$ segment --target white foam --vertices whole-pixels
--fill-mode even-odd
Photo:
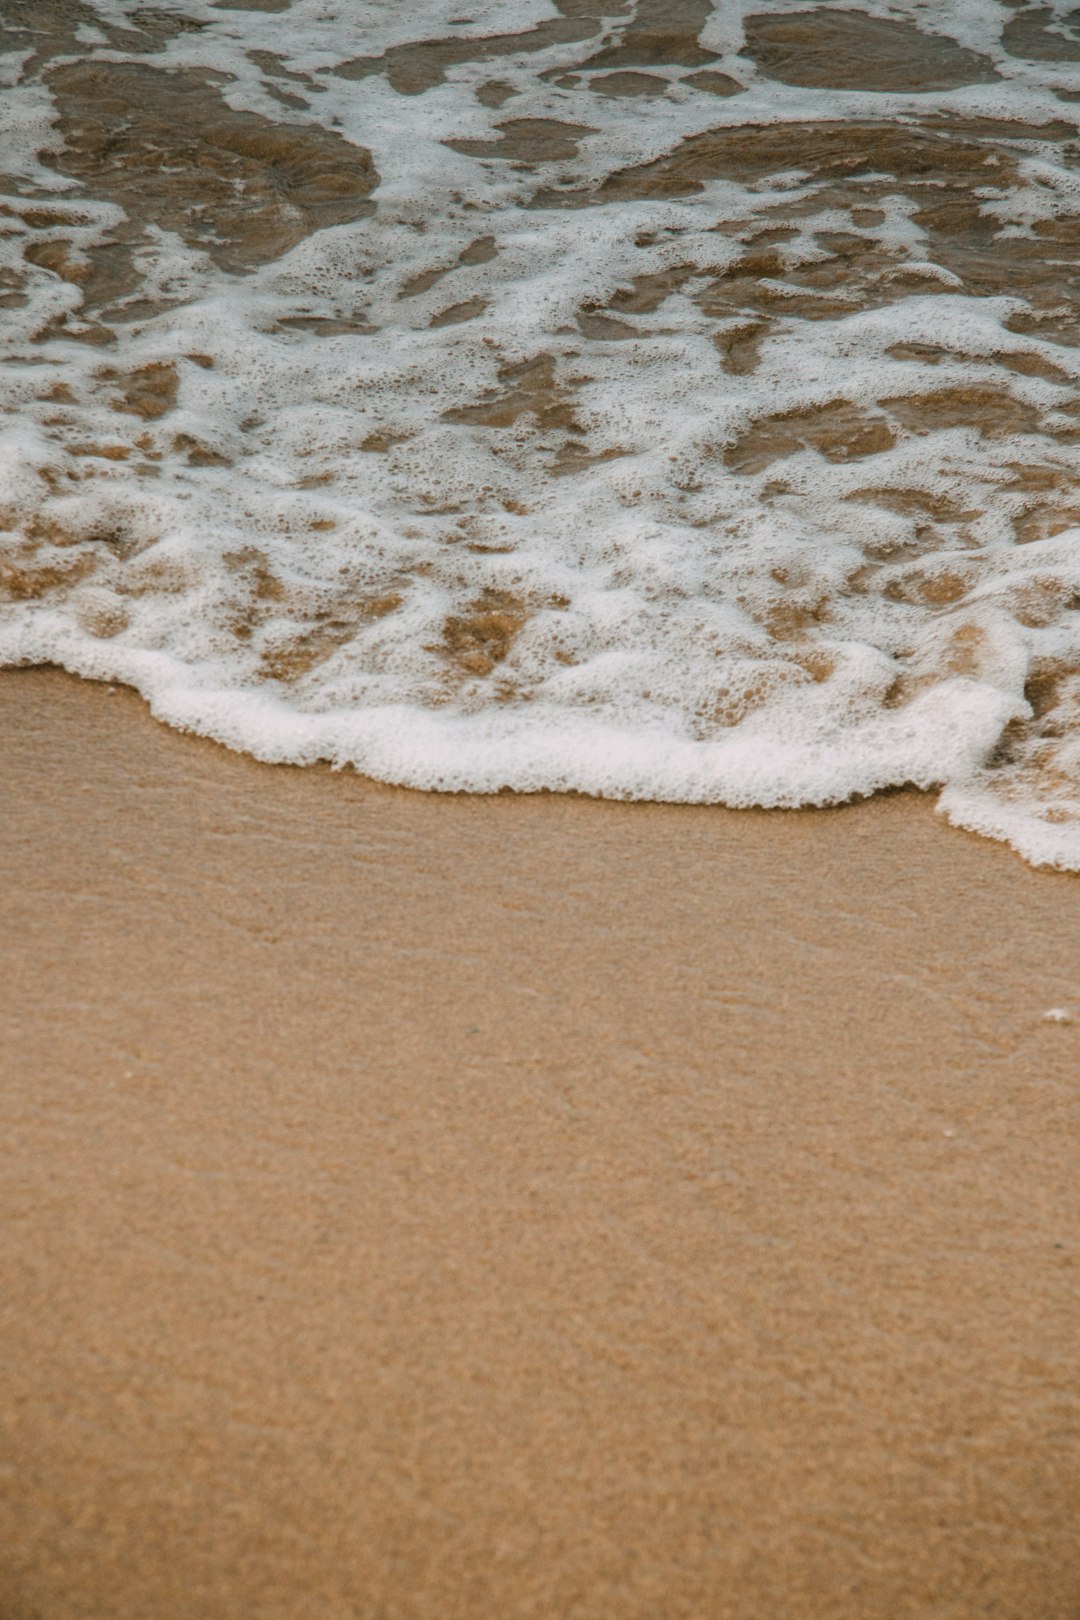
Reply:
[[[41,162],[60,147],[43,87],[20,83],[5,99],[12,176],[70,217],[35,226],[26,194],[9,196],[4,265],[25,279],[26,303],[12,312],[0,378],[0,564],[17,583],[0,615],[0,662],[46,661],[139,688],[159,717],[274,762],[328,760],[414,787],[477,791],[571,789],[605,796],[772,806],[831,803],[905,782],[935,789],[950,820],[1010,842],[1032,861],[1080,869],[1080,752],[1073,747],[1070,671],[1080,669],[1078,530],[1017,546],[1011,525],[1032,505],[1008,469],[1033,466],[1067,490],[1080,468],[1070,429],[1077,350],[1009,327],[1026,308],[1023,290],[970,292],[956,266],[940,263],[904,181],[851,180],[845,205],[798,165],[746,181],[706,178],[698,192],[563,209],[528,206],[540,188],[584,189],[710,129],[758,123],[967,114],[1076,121],[1076,109],[1053,98],[1054,65],[1010,60],[999,46],[1000,8],[980,0],[935,7],[934,26],[998,64],[998,82],[915,96],[775,85],[742,54],[742,20],[768,0],[718,9],[701,37],[748,89],[725,100],[686,87],[658,100],[618,102],[579,80],[596,38],[452,64],[423,94],[401,94],[378,72],[356,82],[333,69],[413,40],[525,31],[559,17],[546,0],[457,8],[440,0],[407,7],[301,0],[274,17],[175,0],[159,8],[203,25],[171,38],[152,64],[231,75],[223,95],[234,109],[331,128],[371,151],[380,179],[372,216],[308,236],[288,254],[240,278],[162,226],[145,232],[137,294],[170,306],[120,325],[107,350],[80,341],[81,283],[22,257],[28,243],[68,242],[75,270],[121,215]],[[1015,180],[983,188],[982,213],[1021,233],[1080,210],[1077,174],[1035,130]],[[717,343],[761,319],[708,301],[785,197],[798,205],[759,293],[773,300],[756,367],[725,368]],[[560,119],[590,126],[573,155],[526,167],[443,144],[491,139],[509,119]],[[829,318],[806,314],[807,275],[830,260],[829,233],[874,244],[885,266],[877,289],[836,283]],[[1012,413],[990,437],[960,419],[912,428],[889,401],[991,388]],[[176,404],[158,420],[118,411],[118,378],[146,366],[177,364]],[[1033,712],[1026,689],[1049,668],[1061,684],[1050,730],[1016,741]],[[848,409],[866,452],[834,453],[812,425]],[[799,418],[796,437],[753,458],[753,440]],[[492,78],[517,92],[497,109],[473,94]],[[874,15],[919,21],[917,5],[872,4]],[[116,34],[101,50],[84,27],[81,49],[122,60]],[[269,51],[294,78],[278,79],[248,53]],[[947,511],[928,550],[924,503]],[[269,92],[285,87],[308,106],[285,111]],[[123,19],[103,0],[93,6],[103,30]],[[583,309],[619,325],[592,333]],[[349,328],[306,331],[297,317]]]

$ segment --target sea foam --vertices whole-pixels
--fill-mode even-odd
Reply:
[[[811,5],[642,1],[617,10],[538,0],[470,6],[299,0],[278,12],[169,0],[144,11],[87,0],[14,37],[3,104],[5,193],[0,202],[0,662],[47,662],[138,688],[160,718],[273,762],[329,760],[392,782],[439,790],[573,790],[614,797],[772,806],[832,803],[906,783],[937,790],[949,819],[1012,844],[1032,861],[1080,869],[1080,326],[1075,245],[1080,238],[1080,33],[1067,3],[1019,16],[985,0],[919,4]]]

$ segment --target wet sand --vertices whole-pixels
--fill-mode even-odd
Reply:
[[[1080,1606],[1077,1111],[1080,1058],[1080,885],[942,825],[925,799],[903,793],[842,811],[759,814],[558,799],[427,797],[328,772],[266,767],[158,726],[133,695],[32,670],[0,678],[3,796],[2,1036],[4,1206],[0,1370],[5,1431],[0,1527],[3,1620],[472,1620],[706,1617],[710,1620],[1074,1620]]]

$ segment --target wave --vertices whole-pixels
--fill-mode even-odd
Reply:
[[[1077,23],[1067,4],[1005,14],[995,3],[922,6],[662,3],[365,4],[342,0],[172,1],[134,10],[107,0],[8,9],[0,248],[0,664],[55,662],[83,675],[133,684],[161,718],[271,761],[346,763],[386,781],[439,790],[574,790],[607,796],[771,806],[833,803],[907,782],[935,790],[952,821],[1010,842],[1032,862],[1080,869],[1080,377]]]

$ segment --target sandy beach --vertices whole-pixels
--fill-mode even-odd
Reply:
[[[1080,888],[941,823],[925,798],[902,793],[833,812],[753,813],[555,798],[421,796],[326,770],[263,766],[159,726],[133,694],[32,669],[0,678],[3,791],[3,1272],[0,1353],[4,1439],[0,1612],[6,1620],[556,1620],[973,1620],[1065,1620],[1079,1612],[1077,1071],[1080,1067]]]

